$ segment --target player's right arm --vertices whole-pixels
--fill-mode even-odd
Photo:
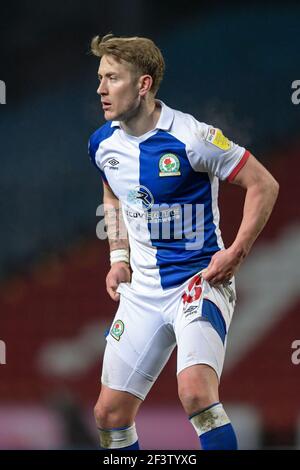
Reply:
[[[107,184],[103,182],[103,197],[105,220],[111,256],[111,268],[106,278],[106,284],[107,292],[114,301],[118,301],[120,297],[119,293],[115,292],[118,286],[121,282],[130,282],[131,274],[129,264],[129,246],[127,234],[122,214],[121,203]],[[123,259],[127,255],[124,253],[128,253],[128,262],[118,259]]]

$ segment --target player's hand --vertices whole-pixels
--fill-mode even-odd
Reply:
[[[121,282],[130,282],[131,276],[130,268],[128,264],[122,261],[123,262],[118,262],[113,264],[106,278],[106,287],[107,291],[111,298],[115,301],[119,301],[120,297],[120,294],[116,292],[118,287]]]
[[[221,250],[214,254],[211,259],[210,263],[206,269],[202,271],[201,276],[212,285],[217,285],[222,284],[228,282],[237,271],[241,264],[242,260],[241,256],[239,256],[232,250],[230,248]]]

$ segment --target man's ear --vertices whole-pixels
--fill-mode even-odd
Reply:
[[[139,92],[140,96],[145,96],[147,92],[149,92],[152,86],[153,82],[153,78],[149,75],[142,75],[139,79],[138,84],[139,82]]]

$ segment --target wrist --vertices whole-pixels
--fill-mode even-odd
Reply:
[[[110,252],[110,264],[112,265],[119,262],[124,262],[128,264],[129,266],[129,250],[125,249],[117,249]]]
[[[241,261],[246,257],[249,251],[246,247],[241,244],[234,243],[229,247],[229,251],[232,252],[235,258]]]

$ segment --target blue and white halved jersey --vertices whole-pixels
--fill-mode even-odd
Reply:
[[[133,271],[132,285],[138,289],[147,290],[156,288],[165,290],[181,284],[208,265],[213,254],[224,247],[219,227],[218,192],[218,180],[233,179],[248,158],[249,152],[226,138],[219,129],[198,121],[192,116],[170,108],[160,101],[161,114],[155,129],[139,137],[128,135],[121,127],[119,121],[109,121],[92,134],[89,143],[89,153],[92,160],[101,173],[104,183],[108,185],[121,203],[124,221],[127,229],[130,247],[130,263]]]

